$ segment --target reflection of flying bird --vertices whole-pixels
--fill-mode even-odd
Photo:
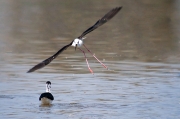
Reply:
[[[79,48],[83,45],[86,48],[88,52],[92,54],[95,59],[100,63],[107,69],[108,69],[107,66],[104,65],[100,60],[96,58],[96,56],[91,53],[83,43],[84,38],[85,40],[84,36],[89,33],[91,32],[111,19],[112,18],[120,11],[122,7],[117,7],[111,10],[100,19],[92,26],[85,31],[78,37],[75,39],[69,44],[63,47],[57,52],[53,55],[40,63],[36,65],[28,71],[29,72],[27,73],[32,72],[38,69],[42,68],[47,65],[53,60],[62,52],[68,48],[70,46],[74,46],[76,51],[77,46],[79,50],[83,52],[86,60],[87,65],[91,73],[93,74],[93,72],[90,67],[85,53],[82,49]]]
[[[44,105],[50,105],[51,103],[54,99],[53,95],[50,93],[51,83],[52,82],[48,81],[46,83],[46,92],[41,94],[39,98],[39,101],[41,101],[41,104]]]

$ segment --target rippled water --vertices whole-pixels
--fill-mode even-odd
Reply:
[[[178,1],[159,1],[139,0],[139,2],[128,2],[124,0],[98,1],[57,1],[59,0],[45,1],[37,0],[33,2],[26,0],[19,0],[15,1],[5,0],[0,2],[0,74],[1,78],[0,89],[1,92],[0,97],[0,118],[8,119],[12,118],[20,119],[29,118],[38,119],[40,118],[63,119],[152,119],[157,118],[166,119],[179,119],[180,101],[180,85],[179,44],[179,15]],[[50,64],[42,69],[32,73],[26,73],[31,67],[49,57],[84,31],[109,10],[114,7],[123,5],[123,9],[109,22],[87,36],[85,44],[109,69],[108,71],[89,54],[87,53],[88,59],[90,66],[94,72],[94,76],[89,72],[83,54],[79,51],[71,47],[65,51]],[[52,106],[41,106],[38,100],[40,94],[45,91],[45,81],[52,81],[52,93],[55,97]]]

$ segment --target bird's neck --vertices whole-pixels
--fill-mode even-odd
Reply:
[[[50,92],[50,88],[49,85],[46,84],[46,92]]]

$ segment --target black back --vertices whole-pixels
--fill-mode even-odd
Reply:
[[[44,97],[49,99],[51,100],[54,100],[54,98],[52,94],[48,92],[44,92],[46,93],[42,93],[39,98],[39,100],[42,100],[40,99]]]

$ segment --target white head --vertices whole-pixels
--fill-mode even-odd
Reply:
[[[46,83],[46,92],[50,92],[51,84],[50,80],[49,82],[48,80]]]
[[[81,47],[83,43],[83,38],[81,39],[76,38],[76,40],[75,38],[72,44],[72,46],[77,47],[75,46],[80,47]]]

